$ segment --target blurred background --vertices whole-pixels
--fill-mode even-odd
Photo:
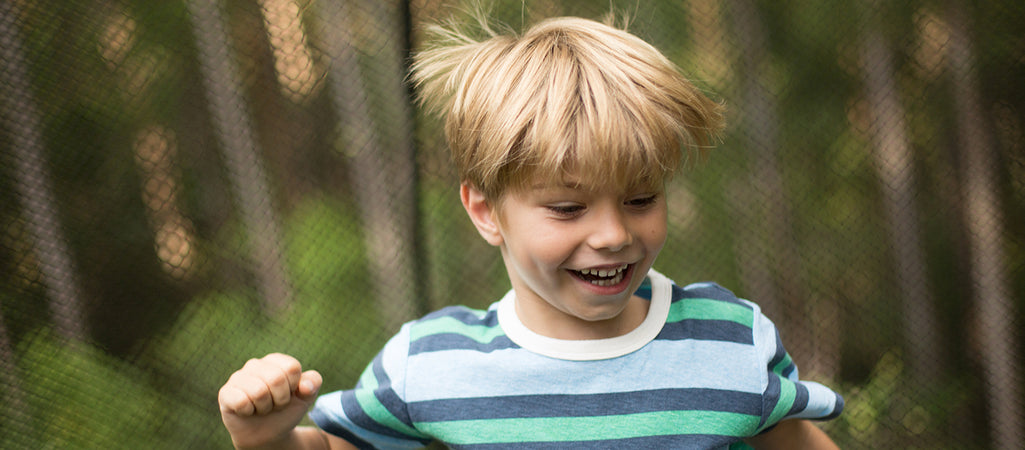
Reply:
[[[0,442],[2,448],[230,448],[216,405],[216,390],[247,359],[280,350],[323,372],[327,389],[347,388],[400,323],[448,304],[489,305],[509,288],[498,252],[479,239],[461,208],[438,120],[422,115],[404,78],[410,54],[422,45],[424,22],[467,17],[469,2],[435,0],[1,0],[0,7]],[[655,267],[680,283],[713,280],[761,304],[778,325],[803,377],[830,384],[847,399],[843,416],[822,426],[845,448],[1017,448],[1025,437],[1022,356],[1025,289],[1025,3],[1013,0],[791,1],[509,1],[482,1],[493,17],[515,29],[558,14],[600,18],[611,9],[631,17],[630,30],[658,47],[705,90],[728,106],[729,129],[723,144],[670,185],[670,238]]]

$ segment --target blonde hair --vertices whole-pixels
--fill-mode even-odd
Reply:
[[[513,32],[495,33],[483,19],[480,26],[488,37],[479,41],[456,27],[434,26],[429,30],[436,42],[415,56],[411,78],[425,107],[444,116],[446,137],[461,180],[481,190],[487,199],[497,199],[509,188],[523,187],[539,179],[560,182],[568,175],[584,187],[659,185],[674,174],[684,160],[684,147],[699,153],[711,144],[723,127],[722,106],[708,98],[681,74],[677,67],[652,46],[623,30],[591,20],[565,17],[544,20],[520,35]]]

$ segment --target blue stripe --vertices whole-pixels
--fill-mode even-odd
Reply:
[[[716,448],[724,448],[735,441],[734,437],[715,435],[671,435],[667,436],[653,436],[612,440],[584,441],[556,442],[525,442],[490,444],[464,445],[456,445],[450,448],[457,449],[482,450],[514,449],[548,450],[605,449],[612,450],[635,449]]]
[[[313,420],[316,425],[324,431],[341,438],[353,445],[358,449],[363,450],[367,450],[375,448],[371,444],[360,438],[341,425],[341,423],[333,421],[324,410],[315,408],[309,413],[309,417]]]
[[[374,390],[373,394],[390,413],[409,427],[413,427],[404,403],[391,387],[391,381],[384,371],[382,363],[382,355],[380,354],[371,362],[371,368],[378,384],[378,388]],[[367,414],[358,402],[355,393],[361,389],[366,389],[359,382],[354,390],[343,391],[341,401],[342,407],[345,414],[353,423],[369,431],[391,437],[407,439],[411,437],[383,425]]]
[[[373,371],[378,383],[378,387],[375,391],[375,395],[390,413],[406,425],[412,427],[412,423],[405,408],[405,403],[392,388],[392,384],[390,378],[384,370],[382,357],[376,357],[373,362]]]
[[[540,394],[588,394],[605,393],[611,390],[622,392],[670,388],[708,388],[761,394],[765,389],[757,367],[751,363],[753,346],[719,341],[679,341],[657,340],[637,352],[620,358],[583,363],[546,358],[522,349],[514,349],[485,353],[459,350],[427,353],[411,357],[408,370],[417,375],[406,380],[405,399],[410,402],[455,398]],[[617,381],[612,387],[606,380],[614,376]],[[649,364],[655,360],[660,360],[660,364]]]
[[[493,310],[486,311],[473,309],[461,306],[449,306],[427,314],[416,322],[425,322],[443,317],[449,317],[454,318],[468,325],[476,325],[497,326],[497,312]]]
[[[845,403],[841,395],[834,393],[835,399],[835,406],[833,412],[826,416],[819,419],[824,421],[834,419],[839,416],[842,412],[844,408]]]
[[[489,353],[493,351],[512,348],[519,348],[519,346],[512,342],[507,336],[503,335],[499,336],[487,343],[481,343],[467,336],[456,333],[444,333],[440,334],[431,335],[420,338],[410,344],[409,355],[415,355],[428,352],[451,350],[472,350],[484,353]]]
[[[727,289],[715,283],[694,283],[682,288],[673,284],[672,297],[672,301],[676,301],[689,298],[703,298],[721,301],[734,304],[742,305],[750,309],[753,309],[750,304],[740,299],[733,293]]]
[[[782,340],[777,329],[775,333],[775,352],[767,367],[770,371],[785,359],[788,355],[783,345]],[[792,362],[789,365],[779,372],[782,376],[787,377],[797,368]]]
[[[684,340],[688,339],[708,341],[721,341],[749,345],[753,345],[753,336],[751,328],[733,321],[715,320],[687,319],[674,323],[667,323],[655,340]]]
[[[531,395],[433,400],[411,403],[410,408],[417,423],[464,420],[556,417],[586,417],[637,414],[651,412],[697,410],[738,413],[760,417],[762,409],[761,395],[735,391],[693,388],[689,389],[665,389],[636,392],[627,392],[581,395]]]
[[[647,300],[651,300],[652,296],[652,288],[650,283],[650,279],[646,278],[645,279],[644,283],[635,291],[634,295]]]
[[[768,381],[763,397],[763,405],[762,416],[758,428],[761,429],[765,426],[781,396],[781,382],[779,377],[769,372]]]
[[[796,394],[792,408],[788,411],[787,416],[793,415],[803,411],[807,408],[809,399],[809,392],[806,386],[802,383],[795,383],[796,390]]]

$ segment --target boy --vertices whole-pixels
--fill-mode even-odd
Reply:
[[[664,184],[684,161],[683,148],[705,149],[722,128],[721,106],[704,97],[658,50],[620,29],[576,17],[544,20],[521,36],[495,34],[479,42],[455,30],[435,29],[440,44],[417,56],[413,77],[427,106],[446,115],[445,132],[462,181],[459,196],[481,237],[500,249],[513,289],[485,312],[452,306],[405,325],[366,369],[356,389],[321,396],[310,414],[320,428],[296,427],[322,383],[318,372],[302,371],[296,359],[278,353],[250,361],[229,379],[218,395],[223,420],[238,448],[414,448],[436,440],[453,447],[722,448],[745,442],[760,448],[835,448],[831,439],[804,418],[832,418],[842,409],[841,397],[822,385],[800,381],[772,323],[752,304],[709,282],[680,288],[651,268],[666,238],[667,212]]]

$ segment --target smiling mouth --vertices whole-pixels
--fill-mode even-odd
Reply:
[[[593,269],[573,270],[571,272],[581,279],[596,286],[604,287],[619,284],[624,279],[626,271],[629,267],[628,263],[616,267],[604,269]]]

